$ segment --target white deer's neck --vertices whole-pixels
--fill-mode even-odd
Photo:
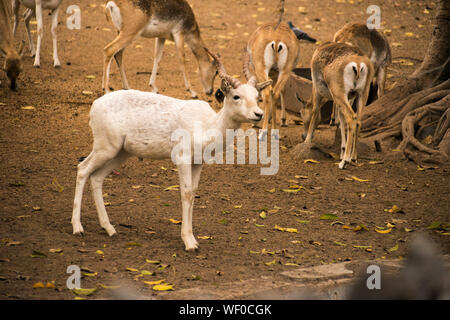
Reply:
[[[241,124],[241,123],[233,119],[233,117],[229,109],[229,107],[228,109],[225,103],[221,110],[217,113],[215,118],[212,124],[212,128],[219,130],[223,135],[226,131],[226,129],[232,129],[234,130],[240,128]]]

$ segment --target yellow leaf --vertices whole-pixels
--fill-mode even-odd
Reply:
[[[45,287],[47,288],[51,288],[54,289],[57,287],[51,282],[47,282]]]
[[[260,218],[265,219],[267,216],[265,211],[263,211],[259,214]]]
[[[35,107],[33,106],[24,106],[20,108],[23,110],[35,110]]]
[[[413,37],[414,35],[414,33],[412,32],[405,32],[405,36],[409,37]]]
[[[242,208],[242,205],[235,205],[234,208]]]
[[[175,190],[179,190],[179,185],[172,185],[174,186],[170,186],[164,189],[164,191]]]
[[[312,159],[306,159],[305,158],[304,163],[316,163],[314,164],[321,163],[319,161]]]
[[[90,277],[94,277],[98,275],[98,273],[96,272],[92,273],[86,272],[81,273],[85,276]]]
[[[300,188],[296,189],[282,189],[283,192],[292,193],[296,193],[301,190],[300,189]]]
[[[274,187],[273,189],[267,190],[266,191],[270,193],[274,193],[276,190]]]
[[[156,260],[152,260],[146,259],[146,263],[155,264],[160,264],[161,262],[162,261]]]
[[[49,249],[49,252],[54,253],[61,253],[63,250],[59,248],[55,248],[57,249]]]
[[[101,250],[97,250],[95,253],[103,255],[101,254],[103,254],[105,253]]]
[[[274,259],[275,260],[269,261],[271,262],[266,262],[265,265],[269,266],[274,265],[278,262]]]
[[[391,232],[392,230],[392,228],[391,228],[384,230],[376,229],[374,230],[378,233],[383,234],[387,234]]]
[[[87,75],[86,78],[89,79],[94,79],[97,77],[94,75]]]
[[[165,281],[163,278],[162,280],[150,281],[142,281],[146,284],[151,285],[158,285],[164,282]]]
[[[161,284],[157,285],[154,285],[152,289],[156,291],[164,291],[173,290],[173,285],[169,284]]]
[[[73,292],[78,295],[83,295],[88,296],[92,294],[96,291],[96,288],[87,289],[81,288],[77,289],[73,289]]]
[[[298,230],[295,228],[284,228],[277,225],[275,225],[274,228],[275,229],[279,231],[287,232],[292,233],[298,233]]]
[[[397,243],[395,246],[389,249],[386,250],[389,252],[393,252],[397,251],[399,247]]]
[[[175,224],[180,224],[183,222],[181,221],[170,218],[169,221]]]
[[[94,92],[87,90],[82,91],[82,94],[85,95],[92,95],[93,93]]]
[[[139,272],[139,270],[134,268],[128,267],[127,266],[126,271],[135,272]]]
[[[356,181],[361,182],[366,182],[371,181],[366,179],[361,179],[355,176],[352,176],[351,178]]]
[[[214,238],[211,236],[198,236],[197,238],[207,240]]]
[[[403,213],[403,210],[396,205],[394,205],[389,209],[384,209],[385,212],[394,213]]]
[[[401,47],[402,45],[402,43],[397,42],[393,42],[390,44],[394,47]]]
[[[34,289],[37,288],[45,288],[44,284],[42,282],[38,282],[34,284],[32,288]]]

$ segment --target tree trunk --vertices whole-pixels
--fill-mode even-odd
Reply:
[[[367,107],[363,112],[362,125],[362,137],[373,141],[378,144],[389,138],[401,138],[398,148],[408,157],[418,163],[426,162],[447,162],[449,157],[449,142],[444,140],[450,138],[450,116],[449,112],[450,102],[450,82],[449,78],[450,72],[450,0],[440,0],[437,7],[434,28],[429,46],[421,65],[412,74],[386,94]]]

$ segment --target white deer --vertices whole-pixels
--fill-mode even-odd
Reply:
[[[218,129],[223,135],[226,129],[236,129],[246,122],[256,123],[262,119],[263,112],[258,105],[259,91],[270,85],[271,81],[257,84],[254,77],[245,84],[227,74],[223,66],[215,55],[207,51],[213,58],[216,64],[219,76],[222,80],[222,89],[225,95],[223,108],[217,114],[207,102],[196,100],[181,100],[153,93],[130,90],[122,90],[110,93],[94,101],[90,113],[90,124],[94,139],[92,152],[78,167],[72,221],[74,234],[83,233],[83,228],[80,221],[81,202],[84,185],[89,177],[100,223],[110,236],[117,232],[110,223],[103,201],[102,186],[105,177],[132,155],[143,158],[160,159],[170,158],[175,144],[172,140],[172,134],[181,128],[193,136],[195,130],[203,130]],[[195,250],[199,246],[192,232],[192,218],[194,197],[198,187],[202,165],[191,162],[178,163],[182,206],[182,217],[181,236],[187,250]]]

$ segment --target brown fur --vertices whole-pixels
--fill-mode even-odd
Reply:
[[[152,18],[156,18],[161,21],[180,21],[182,27],[178,35],[170,34],[168,39],[175,41],[178,55],[181,65],[187,90],[191,91],[191,95],[195,97],[195,93],[191,89],[186,74],[185,66],[184,43],[188,44],[199,64],[199,72],[202,84],[207,94],[211,94],[216,70],[211,58],[208,55],[204,49],[205,46],[201,38],[200,31],[193,12],[188,3],[184,0],[114,0],[114,3],[119,7],[122,20],[122,28],[116,38],[104,48],[104,61],[103,82],[102,86],[105,91],[109,91],[107,69],[112,57],[115,57],[117,63],[120,69],[124,88],[128,88],[128,85],[122,63],[123,50],[131,43]],[[157,46],[164,46],[164,39],[157,38],[155,48],[155,57],[157,50]]]
[[[281,94],[293,68],[295,68],[299,58],[300,50],[299,43],[295,35],[286,23],[266,23],[257,28],[248,41],[247,50],[251,57],[251,61],[254,68],[256,77],[258,82],[266,81],[272,79],[275,84],[272,89],[271,85],[268,90],[263,91],[263,102],[265,113],[265,117],[263,123],[263,129],[268,129],[269,123],[269,118],[270,110],[272,110],[272,128],[276,128],[276,106],[273,104],[280,98]],[[264,52],[266,45],[275,40],[275,48],[278,48],[278,44],[282,42],[288,47],[288,55],[283,70],[271,69],[267,75],[265,71]],[[285,110],[283,101],[281,101],[282,107],[282,120],[284,126],[285,124]],[[275,64],[278,60],[278,52],[274,49],[275,57]]]
[[[22,70],[22,62],[20,54],[17,51],[14,46],[12,31],[10,23],[11,19],[11,8],[9,7],[11,3],[7,0],[0,0],[0,50],[5,56],[5,60],[3,70],[6,74],[10,81],[10,88],[15,90],[16,86],[16,82],[19,75]]]
[[[359,23],[348,23],[334,34],[334,42],[349,43],[360,48],[365,55],[370,58],[374,66],[375,72],[374,76],[378,87],[378,98],[384,94],[384,90],[386,78],[386,70],[388,65],[392,62],[391,49],[388,41],[384,34],[381,33],[375,29],[369,29],[365,24]]]
[[[356,145],[361,125],[361,113],[362,109],[366,104],[374,71],[373,65],[369,58],[363,54],[357,47],[342,43],[327,42],[320,45],[316,50],[313,55],[311,63],[311,69],[313,81],[312,96],[311,100],[302,111],[302,117],[304,121],[307,132],[305,139],[305,143],[311,143],[313,132],[317,124],[321,106],[327,101],[332,100],[337,108],[339,113],[342,141],[344,142],[346,136],[346,143],[342,145],[341,162],[339,166],[342,169],[346,163],[351,160],[356,160]],[[351,63],[356,63],[355,76],[355,81],[358,81],[360,77],[360,70],[363,62],[368,69],[366,80],[361,90],[355,89],[350,89],[350,92],[346,92],[344,78],[344,68]],[[354,107],[350,102],[353,98],[356,99]]]

